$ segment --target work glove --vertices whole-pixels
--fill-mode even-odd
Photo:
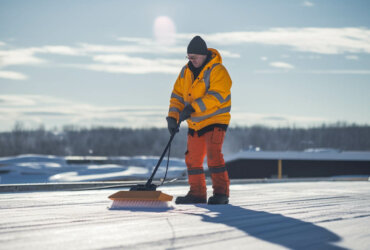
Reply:
[[[171,117],[166,117],[167,122],[168,126],[168,129],[171,135],[175,134],[175,133],[179,132],[179,129],[177,127],[177,122],[175,118]]]
[[[183,110],[180,114],[180,119],[179,117],[180,122],[181,122],[188,119],[189,117],[190,119],[191,113],[195,112],[194,108],[189,104],[185,106]]]

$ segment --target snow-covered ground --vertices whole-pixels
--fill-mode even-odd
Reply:
[[[165,210],[152,209],[142,210],[137,209],[117,210],[108,210],[111,202],[107,197],[118,190],[11,193],[0,194],[0,249],[7,249],[216,249],[370,249],[370,182],[308,182],[257,184],[231,184],[231,192],[230,205],[213,206],[203,205],[176,205],[172,203],[172,208]],[[164,192],[176,196],[186,193],[188,187],[184,185],[168,185],[160,189]],[[208,186],[209,195],[212,187]]]
[[[153,169],[157,164],[159,157],[149,156],[125,157],[101,157],[103,163],[98,164],[91,160],[92,163],[83,163],[83,157],[78,158],[36,155],[21,155],[14,157],[0,157],[0,184],[40,183],[53,182],[70,182],[93,181],[106,181],[134,179],[145,179],[149,177]],[[183,159],[171,158],[167,176],[169,178],[174,178],[181,177],[185,172],[186,166]],[[162,178],[165,173],[167,158],[164,158],[157,173],[155,177]],[[81,164],[76,163],[79,159]],[[86,159],[95,159],[92,157]],[[73,163],[70,164],[68,160]]]

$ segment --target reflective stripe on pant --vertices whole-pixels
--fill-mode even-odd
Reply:
[[[224,194],[229,195],[229,187],[230,183],[222,152],[222,146],[225,134],[225,131],[216,127],[214,130],[206,133],[199,137],[196,132],[194,136],[188,135],[188,150],[185,157],[185,161],[187,166],[190,189],[190,194],[198,196],[206,196],[206,188],[205,175],[203,169],[203,161],[206,154],[207,154],[207,162],[209,170],[211,174],[212,180],[213,193]]]

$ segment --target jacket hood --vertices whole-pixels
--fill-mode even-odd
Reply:
[[[218,51],[218,50],[211,48],[207,48],[209,49],[207,50],[212,52],[212,58],[208,64],[212,64],[210,65],[217,63],[223,64],[222,63],[222,58],[219,52]]]

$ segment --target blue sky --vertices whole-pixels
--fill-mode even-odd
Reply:
[[[186,47],[193,35],[201,35],[210,47],[218,49],[233,81],[232,94],[232,126],[242,125],[291,126],[305,127],[340,121],[349,123],[370,124],[370,5],[369,1],[332,0],[320,1],[281,0],[241,1],[77,1],[34,1],[0,0],[0,131],[10,130],[16,122],[22,122],[26,127],[34,128],[42,124],[49,128],[67,125],[88,126],[141,127],[164,127],[172,86],[181,68],[186,62]]]

